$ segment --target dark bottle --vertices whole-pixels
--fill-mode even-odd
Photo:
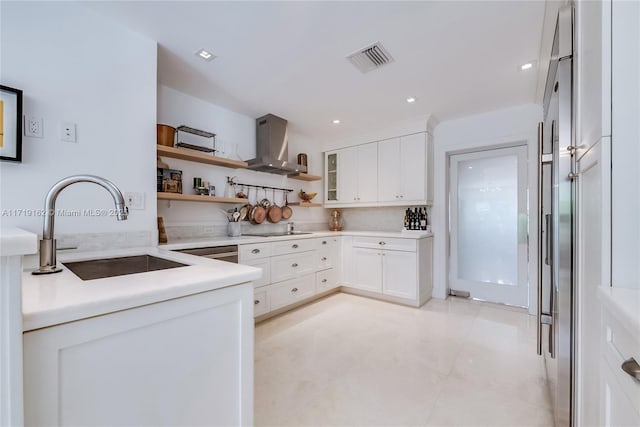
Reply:
[[[420,215],[420,229],[422,230],[426,230],[427,228],[427,221],[426,208],[421,208]]]

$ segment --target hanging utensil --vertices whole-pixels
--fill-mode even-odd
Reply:
[[[274,188],[272,193],[273,199],[273,204],[268,208],[267,215],[267,220],[272,223],[278,223],[282,218],[282,210],[280,206],[278,206],[276,201],[275,195],[276,189]]]
[[[282,208],[282,218],[286,220],[287,219],[291,218],[293,212],[291,207],[288,204],[288,191],[284,190],[286,191],[283,191],[284,195],[284,205]]]

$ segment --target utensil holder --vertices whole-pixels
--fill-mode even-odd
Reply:
[[[239,222],[229,222],[228,224],[227,235],[230,237],[237,237],[241,236],[241,223]]]

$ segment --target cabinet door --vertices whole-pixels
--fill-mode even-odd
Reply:
[[[640,414],[634,409],[634,403],[629,396],[625,394],[615,374],[606,362],[602,359],[601,364],[601,386],[600,407],[600,425],[605,426],[636,426],[640,425]]]
[[[415,252],[389,251],[387,250],[382,252],[383,276],[383,294],[402,298],[413,299],[417,299],[417,289],[418,285],[417,278],[417,260]]]
[[[400,200],[400,196],[402,192],[401,187],[401,179],[404,174],[401,165],[401,151],[399,138],[396,138],[378,142],[378,201],[383,202],[396,202]]]
[[[423,203],[426,199],[426,133],[420,133],[402,137],[400,153],[401,158],[400,165],[395,169],[396,173],[400,172],[402,179],[400,195],[400,200],[409,202],[416,201]]]
[[[378,191],[377,192],[378,182],[378,143],[371,143],[362,145],[357,147],[357,162],[358,166],[357,171],[357,202],[373,202],[377,201]]]
[[[351,286],[361,289],[376,292],[382,292],[382,268],[380,252],[379,250],[360,248],[353,248],[353,260],[355,268],[355,275],[354,280]]]
[[[357,202],[358,192],[358,156],[357,147],[343,149],[338,151],[338,201],[341,203],[353,203]]]
[[[338,201],[338,166],[339,160],[337,151],[325,153],[325,178],[324,183],[325,193],[325,204],[330,204]]]
[[[32,331],[24,334],[24,367],[25,425],[41,426],[54,424],[60,426],[121,425],[253,425],[253,289],[249,284],[243,284]]]

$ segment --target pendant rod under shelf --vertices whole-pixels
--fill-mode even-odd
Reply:
[[[266,189],[272,190],[285,191],[290,192],[295,191],[292,189],[284,188],[268,186],[261,185],[247,184],[240,183],[234,182],[234,185],[260,189],[268,190]]]

